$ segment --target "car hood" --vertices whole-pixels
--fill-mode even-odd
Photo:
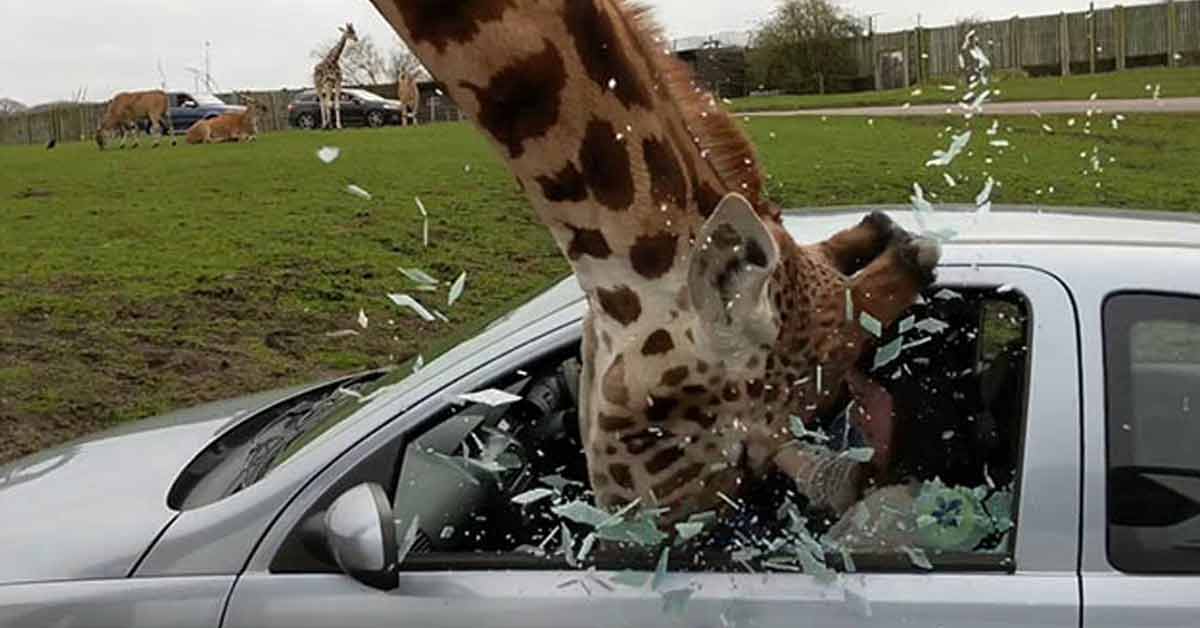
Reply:
[[[22,582],[126,577],[155,539],[177,514],[167,506],[167,493],[180,471],[220,430],[270,404],[296,394],[303,389],[275,391],[202,406],[128,424],[30,456],[0,468],[0,585]]]

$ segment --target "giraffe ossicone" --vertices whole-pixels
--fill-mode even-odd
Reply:
[[[781,210],[766,198],[758,158],[739,126],[712,97],[698,89],[686,65],[666,51],[646,9],[621,0],[371,0],[384,17],[496,148],[573,268],[589,300],[582,345],[580,421],[592,490],[600,506],[612,508],[635,502],[668,511],[660,520],[665,526],[702,511],[727,508],[726,500],[774,470],[789,475],[803,494],[838,511],[848,508],[887,456],[862,464],[820,447],[796,447],[789,430],[792,415],[809,424],[842,408],[862,374],[857,367],[875,339],[846,315],[847,306],[890,326],[932,280],[939,254],[935,243],[913,237],[882,214],[873,214],[825,242],[800,246],[783,227]],[[880,442],[890,439],[890,421],[880,415],[870,434]]]

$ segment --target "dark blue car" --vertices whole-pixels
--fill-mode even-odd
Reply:
[[[167,92],[170,100],[170,115],[174,134],[185,134],[198,120],[214,118],[225,113],[236,113],[244,111],[246,107],[235,105],[229,105],[213,95],[194,95],[184,92]],[[141,125],[144,132],[150,132],[149,121],[141,121]]]

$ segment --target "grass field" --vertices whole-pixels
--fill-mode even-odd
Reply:
[[[1160,96],[1164,98],[1200,96],[1200,68],[1150,68],[1111,73],[1062,77],[1028,78],[1012,78],[998,81],[996,85],[1002,92],[991,100],[1013,102],[1060,100],[1086,100],[1094,93],[1101,99],[1128,99],[1153,97],[1155,86],[1161,86]],[[851,107],[941,104],[955,95],[940,88],[948,83],[932,82],[918,87],[894,90],[821,95],[790,95],[749,97],[735,100],[728,106],[734,112],[775,111]],[[961,95],[964,90],[960,85],[956,93]]]
[[[545,231],[536,222],[498,158],[469,125],[434,125],[413,130],[283,133],[262,137],[256,144],[97,153],[93,145],[64,145],[55,150],[0,146],[0,460],[121,420],[180,406],[405,360],[437,340],[476,328],[568,271]],[[983,135],[990,120],[976,120],[978,152],[961,156],[950,170],[962,183],[950,189],[940,172],[922,166],[932,150],[945,147],[947,126],[963,120],[755,119],[746,123],[771,174],[771,194],[786,206],[906,202],[914,181],[946,200],[972,199],[982,185],[985,170],[1000,181],[994,200],[1195,210],[1199,196],[1200,117],[1132,116],[1117,132],[1098,119],[1094,136],[1062,119],[1001,119],[999,136]],[[425,323],[394,307],[385,297],[410,285],[398,267],[417,267],[450,281],[464,270],[470,274],[463,299],[451,309],[437,296],[452,323]],[[342,147],[342,157],[331,165],[320,163],[314,152],[325,143]],[[421,246],[420,196],[431,214],[431,246]],[[1102,157],[1104,172],[1085,174],[1094,148]],[[375,195],[367,201],[345,191],[354,183]],[[1008,139],[1011,149],[988,148],[987,139]],[[358,329],[360,336],[329,337],[336,330]],[[356,327],[361,308],[371,321],[365,330]]]

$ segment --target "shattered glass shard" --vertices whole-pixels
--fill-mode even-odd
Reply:
[[[522,398],[507,392],[495,389],[490,389],[473,393],[458,395],[458,399],[471,403],[476,403],[486,405],[490,407],[498,407],[511,404],[521,400]]]
[[[590,526],[594,528],[602,525],[610,519],[610,515],[604,511],[582,501],[577,500],[570,503],[552,508],[551,511],[556,515],[574,522]]]

